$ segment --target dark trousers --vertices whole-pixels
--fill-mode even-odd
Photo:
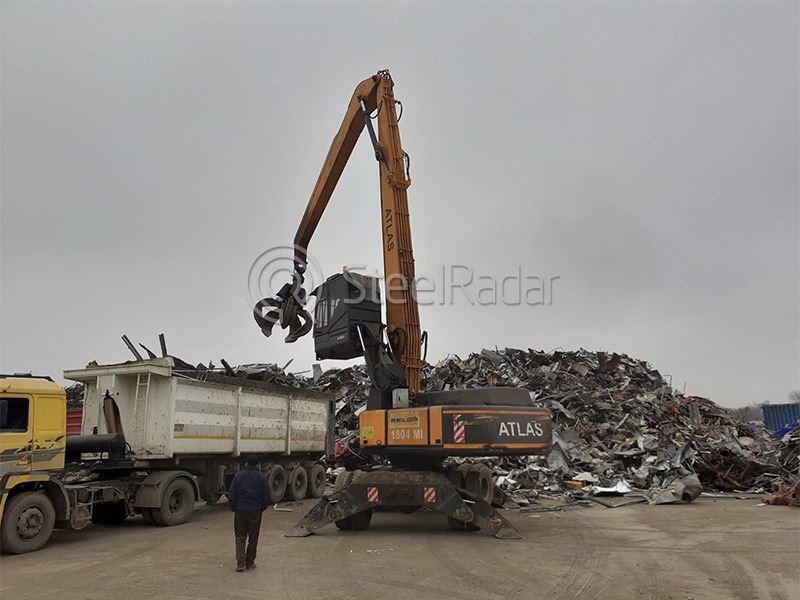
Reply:
[[[261,523],[262,513],[258,512],[253,513],[247,512],[235,512],[234,519],[234,524],[236,555],[237,567],[248,567],[253,565],[256,558],[258,541]]]

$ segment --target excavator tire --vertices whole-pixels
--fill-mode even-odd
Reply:
[[[471,523],[467,523],[454,518],[455,517],[447,516],[448,525],[450,529],[461,531],[475,531],[479,530],[479,527]]]
[[[457,484],[457,487],[466,488],[466,482],[468,473],[471,471],[474,465],[468,462],[460,463],[456,469],[461,481]]]
[[[353,515],[349,518],[351,522],[351,530],[364,530],[368,529],[372,518],[373,511],[374,510],[370,509],[363,512]]]
[[[464,483],[463,479],[463,475],[458,467],[454,466],[451,466],[446,469],[446,475],[450,483],[454,486],[458,488],[463,488]]]
[[[494,496],[494,483],[491,470],[487,466],[482,464],[478,465],[477,464],[472,466],[466,474],[464,489],[488,504],[491,504]]]
[[[347,517],[347,518],[335,521],[336,527],[341,530],[352,530],[352,524],[351,517]]]
[[[352,481],[353,477],[353,472],[349,471],[343,471],[338,474],[334,484],[334,493],[341,491],[348,487]],[[336,527],[341,530],[348,530],[353,529],[352,522],[352,517],[349,517],[335,521]]]

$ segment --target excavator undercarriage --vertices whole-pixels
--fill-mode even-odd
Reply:
[[[372,471],[348,471],[338,475],[335,493],[320,500],[286,536],[291,537],[304,537],[333,522],[342,530],[368,529],[374,510],[398,510],[402,512],[413,512],[423,508],[446,515],[450,528],[467,530],[488,529],[499,539],[517,539],[521,536],[508,521],[484,498],[454,484],[445,472],[377,469]]]

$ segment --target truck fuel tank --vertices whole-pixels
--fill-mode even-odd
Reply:
[[[82,454],[87,453],[108,453],[109,458],[119,459],[124,458],[125,454],[126,441],[124,435],[119,433],[113,433],[111,434],[75,435],[67,437],[66,444],[66,456],[68,460],[80,460]]]

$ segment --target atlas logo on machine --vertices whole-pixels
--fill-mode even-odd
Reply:
[[[505,437],[539,437],[544,434],[541,422],[531,422],[521,423],[514,421],[501,421],[499,425],[499,430],[498,435]]]

